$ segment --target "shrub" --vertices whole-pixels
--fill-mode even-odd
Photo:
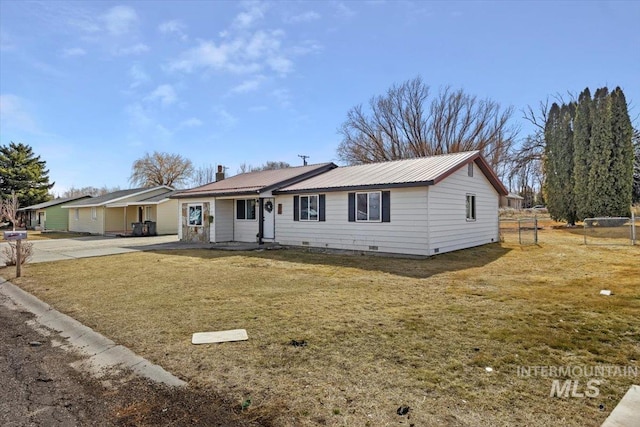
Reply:
[[[2,248],[1,256],[5,261],[6,266],[12,266],[17,264],[17,246],[16,242],[8,242],[8,245]],[[25,264],[32,258],[33,254],[33,243],[23,241],[20,246],[21,264]]]

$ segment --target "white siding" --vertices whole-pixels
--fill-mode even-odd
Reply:
[[[234,200],[226,199],[215,199],[215,214],[214,218],[215,228],[215,242],[226,242],[234,240]]]
[[[79,213],[79,217],[76,221],[75,214],[76,208],[68,209],[69,221],[69,230],[75,232],[79,232],[95,234],[103,234],[104,215],[105,207],[97,207],[96,212],[97,216],[95,220],[93,219],[91,214],[92,208],[88,207],[86,208],[78,208]]]
[[[153,207],[156,212],[155,212],[156,230],[159,235],[166,235],[177,234],[178,230],[179,215],[178,208],[178,200],[174,199],[170,199]]]
[[[498,241],[498,211],[499,195],[475,163],[473,177],[468,176],[467,167],[463,167],[436,185],[429,188],[429,202],[428,206],[429,224],[430,254],[434,254],[436,249],[441,253]],[[476,196],[476,221],[466,221],[466,194],[472,194]]]
[[[283,214],[276,214],[276,241],[282,244],[311,246],[315,247],[369,251],[376,247],[378,252],[383,252],[428,255],[427,236],[427,219],[426,215],[427,191],[426,187],[417,188],[390,189],[390,222],[348,222],[348,192],[326,192],[326,222],[293,221],[293,195],[276,196],[276,204],[283,204]]]
[[[234,225],[233,223],[234,236],[233,240],[239,242],[256,242],[257,238],[256,236],[259,231],[258,225],[259,209],[257,202],[256,205],[256,220],[238,220],[235,212],[237,205],[235,198],[233,201],[233,211]]]

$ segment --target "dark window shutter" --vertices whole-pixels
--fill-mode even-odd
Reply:
[[[382,191],[382,222],[390,222],[390,191]]]
[[[348,193],[348,221],[351,222],[355,222],[355,213],[356,209],[355,202],[355,198],[356,194],[354,193]]]
[[[299,196],[294,196],[293,199],[293,220],[295,221],[299,221]]]
[[[326,198],[324,194],[320,194],[318,198],[318,208],[319,212],[318,219],[320,221],[326,221],[325,218],[325,200]]]

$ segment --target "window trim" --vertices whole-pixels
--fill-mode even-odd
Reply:
[[[311,194],[309,195],[300,195],[299,198],[299,221],[310,222],[318,222],[320,217],[320,198],[318,194]],[[302,199],[304,198],[308,199],[307,206],[310,206],[310,200],[313,196],[316,198],[316,204],[317,210],[315,219],[311,219],[309,216],[305,219],[302,214],[302,205],[303,207]]]
[[[372,191],[368,192],[355,192],[355,222],[368,222],[375,223],[382,222],[382,191]],[[358,219],[358,195],[367,194],[367,219]],[[379,200],[378,215],[378,219],[370,219],[370,212],[369,208],[370,204],[370,194],[378,194]]]
[[[97,219],[97,207],[93,206],[95,207],[91,207],[91,219],[94,221],[98,220]]]
[[[471,162],[468,164],[468,168],[467,172],[469,177],[473,177],[474,175],[474,164],[475,163]]]
[[[235,199],[235,221],[257,221],[258,214],[257,212],[259,204],[255,198],[250,198],[246,199]],[[239,218],[238,215],[239,210],[238,209],[238,202],[244,201],[244,218]],[[248,214],[248,206],[251,204],[247,202],[253,202],[254,209],[253,210],[253,218],[247,218]]]
[[[476,194],[471,193],[467,193],[465,200],[465,214],[467,222],[475,222],[477,219],[477,211]]]
[[[79,208],[75,208],[74,211],[74,220],[77,221],[79,220],[80,216],[79,212]]]
[[[193,204],[188,204],[187,207],[187,226],[190,227],[199,227],[204,225],[204,207],[202,203],[195,203]],[[199,207],[200,209],[200,223],[198,224],[192,224],[191,221],[190,214],[191,208],[197,208]]]

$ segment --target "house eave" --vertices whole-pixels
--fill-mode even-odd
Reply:
[[[296,190],[276,190],[272,192],[277,195],[282,194],[303,194],[348,191],[362,191],[381,190],[393,188],[400,188],[421,187],[434,185],[433,179],[428,181],[410,182],[399,183],[359,185],[336,187],[312,188]]]

